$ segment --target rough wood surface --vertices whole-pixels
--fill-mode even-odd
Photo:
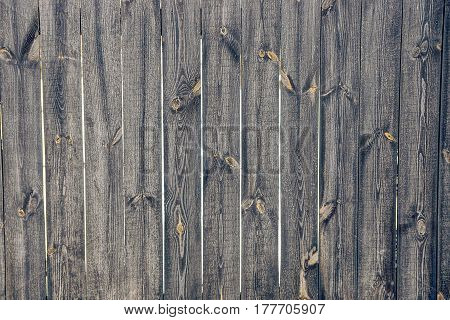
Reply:
[[[6,274],[5,261],[6,263],[5,256],[5,243],[4,222],[3,199],[3,184],[2,161],[3,163],[2,154],[2,140],[0,135],[0,300],[6,300],[6,293],[5,280]],[[1,127],[1,120],[2,122],[1,115],[2,109],[0,104],[0,129]],[[2,76],[1,74],[2,68],[0,68],[0,80]],[[3,10],[1,3],[0,8]],[[0,94],[0,102],[2,101]],[[1,37],[0,41],[2,41]]]
[[[358,137],[360,70],[360,44],[361,0],[347,1],[322,1],[321,40],[321,106],[320,153],[319,157],[320,189],[319,201],[320,211],[320,290],[319,297],[325,299],[356,299],[357,272],[356,223],[358,211]]]
[[[39,2],[41,35],[43,98],[45,147],[47,232],[48,299],[81,299],[85,297],[84,210],[83,177],[83,156],[81,94],[80,18],[79,3],[63,0],[47,0]]]
[[[39,22],[37,1],[27,2],[6,0],[1,2],[0,19],[0,66],[1,72],[0,91],[2,112],[4,204],[4,223],[6,254],[6,299],[46,299],[45,235],[44,224],[42,152],[40,88],[40,72],[39,55],[34,48],[38,47]]]
[[[162,205],[161,166],[161,103],[160,34],[160,13],[159,0],[148,1],[144,0],[129,1],[123,0],[121,13],[122,29],[123,120],[124,162],[125,173],[124,178],[125,213],[126,276],[124,280],[128,283],[126,299],[162,299],[162,272],[163,268],[162,253]]]
[[[280,299],[318,299],[318,264],[313,262],[318,254],[317,216],[318,212],[317,198],[318,132],[320,57],[320,27],[321,9],[320,2],[313,0],[302,1],[291,0],[282,2],[281,58],[282,67],[293,84],[294,92],[288,90],[285,86],[281,87],[281,213],[281,266]]]
[[[240,19],[240,6],[238,0],[203,1],[202,5],[203,64],[202,83],[203,105],[203,152],[204,158],[203,199],[203,299],[239,299],[240,295],[239,285],[240,277],[239,257],[240,253],[240,193],[240,100],[240,55],[239,51],[241,26]]]
[[[437,208],[438,148],[440,84],[442,34],[443,0],[422,0],[413,2],[403,1],[403,12],[400,101],[399,166],[398,209],[398,265],[397,294],[399,299],[434,299],[436,295],[436,270]]]
[[[87,298],[92,299],[122,299],[128,296],[124,279],[125,261],[124,228],[123,163],[121,67],[120,45],[121,41],[120,16],[120,2],[106,0],[82,1],[81,16],[83,59],[83,76],[85,123],[86,212]]]
[[[242,290],[241,295],[242,299],[274,299],[278,297],[278,256],[279,182],[279,86],[278,82],[279,72],[279,64],[274,57],[280,55],[281,4],[277,1],[269,1],[243,0],[242,5],[242,121],[242,184],[241,196],[243,201],[242,210]]]
[[[201,29],[200,0],[168,0],[162,2],[163,74],[164,165],[165,233],[165,299],[199,299],[202,295],[201,234],[201,154],[200,148],[201,134],[201,109],[200,96],[195,93],[196,85],[200,79],[200,33]]]
[[[361,52],[361,72],[359,138],[359,180],[358,241],[358,299],[395,299],[395,282],[396,278],[395,259],[396,233],[396,195],[397,173],[397,141],[390,141],[384,134],[388,133],[397,139],[398,135],[401,28],[402,17],[401,2],[394,0],[373,1],[362,0]]]
[[[450,198],[450,1],[446,1],[445,6],[445,11],[442,48],[443,48],[442,58],[441,93],[440,137],[439,154],[439,183],[438,210],[439,214],[438,221],[438,280],[437,286],[438,294],[438,300],[440,293],[444,299],[450,299]]]

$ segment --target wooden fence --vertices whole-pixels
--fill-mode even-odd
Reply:
[[[0,299],[445,299],[450,297],[450,173],[449,57],[450,0],[161,0],[29,0],[0,0],[0,89],[2,136],[0,183]]]

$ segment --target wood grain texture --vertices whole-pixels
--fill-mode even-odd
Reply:
[[[412,2],[403,1],[402,53],[400,107],[398,213],[398,270],[397,291],[399,299],[434,299],[436,295],[436,287],[437,191],[439,139],[439,103],[441,63],[441,52],[438,48],[442,43],[443,0],[421,0]]]
[[[201,29],[200,0],[168,0],[162,2],[163,71],[163,111],[164,133],[165,239],[165,299],[200,299],[202,295],[201,232],[201,154],[200,148],[201,134],[201,105],[200,96],[193,95],[193,89],[200,78],[200,33]]]
[[[128,296],[124,279],[125,253],[123,178],[123,157],[121,83],[121,65],[120,48],[121,44],[120,13],[120,2],[106,0],[82,1],[81,16],[83,59],[83,77],[85,120],[86,215],[87,295],[88,299],[122,299]]]
[[[279,70],[279,63],[269,59],[266,53],[270,51],[279,56],[280,52],[281,10],[281,4],[277,1],[267,1],[243,0],[242,4],[242,129],[242,187],[241,194],[243,203],[242,208],[242,286],[241,299],[276,299],[278,295],[278,269],[279,169],[279,86],[278,82]]]
[[[395,299],[395,291],[396,271],[395,266],[396,224],[397,147],[397,142],[388,140],[384,134],[388,132],[397,139],[398,131],[401,37],[402,3],[395,0],[372,1],[362,0],[361,55],[360,117],[359,126],[359,163],[358,258],[358,299]]]
[[[203,103],[203,150],[204,154],[203,203],[203,299],[239,299],[240,295],[239,285],[240,279],[239,257],[240,253],[240,196],[239,192],[240,176],[240,93],[240,57],[239,50],[241,26],[240,17],[240,6],[238,0],[224,1],[202,1],[203,68],[202,77]],[[236,159],[237,165],[232,161]]]
[[[38,44],[39,22],[37,1],[27,2],[8,0],[0,2],[0,47],[2,51],[0,61],[1,76],[0,91],[2,109],[4,205],[4,224],[6,255],[6,299],[46,299],[45,235],[44,224],[42,152],[39,54],[28,55]]]
[[[438,281],[437,286],[438,294],[441,293],[445,299],[450,299],[450,236],[449,232],[450,228],[450,1],[445,1],[445,10],[442,49],[443,47],[442,60],[441,91],[440,124],[439,167],[439,181],[438,210],[439,214],[438,221]]]
[[[6,264],[5,256],[6,252],[5,251],[4,215],[3,206],[3,176],[2,161],[3,163],[2,154],[2,140],[0,135],[0,300],[6,300],[6,282],[5,284],[6,276],[6,269],[5,262]],[[2,108],[0,104],[0,129],[1,127],[1,120],[2,114],[1,116]],[[2,79],[1,73],[2,69],[0,67],[0,79]],[[2,101],[0,95],[0,102]],[[1,4],[0,8],[3,9]]]
[[[351,0],[349,1],[336,1],[329,6],[330,1],[322,1],[321,40],[321,102],[320,163],[319,167],[320,179],[320,192],[319,196],[320,214],[320,290],[319,297],[323,299],[356,299],[357,273],[356,222],[358,211],[358,137],[360,70],[360,46],[361,0]]]
[[[128,284],[126,299],[157,299],[162,298],[163,245],[162,240],[162,229],[161,140],[161,100],[161,71],[160,67],[161,49],[159,0],[149,1],[140,0],[134,1],[122,0],[122,27],[123,124],[124,157],[125,173],[124,177],[126,268],[126,280]]]
[[[41,40],[45,149],[46,183],[47,234],[48,276],[48,299],[83,299],[85,295],[84,214],[83,173],[83,148],[82,133],[80,31],[80,18],[79,3],[63,0],[46,0],[39,2],[39,7],[41,26]]]
[[[320,27],[321,9],[320,2],[313,0],[302,1],[291,0],[283,2],[282,10],[281,53],[282,67],[293,82],[294,92],[288,91],[284,85],[281,89],[281,227],[281,270],[280,299],[318,299],[318,264],[313,262],[318,253],[317,217],[318,211],[317,201],[318,131],[320,56]]]

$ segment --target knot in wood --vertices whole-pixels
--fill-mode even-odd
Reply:
[[[16,59],[14,57],[14,56],[11,51],[7,48],[6,47],[2,47],[1,49],[0,47],[0,61],[11,62]]]
[[[181,236],[184,232],[185,229],[183,223],[180,221],[179,221],[176,227],[176,230],[179,236]]]
[[[226,36],[228,33],[228,31],[226,27],[224,26],[223,25],[220,29],[220,33],[222,36]]]
[[[241,205],[242,209],[247,210],[251,208],[254,202],[254,199],[250,198],[249,198],[245,200],[244,200]]]
[[[56,249],[52,246],[48,248],[47,253],[49,257],[53,256],[56,251]]]
[[[385,138],[391,142],[396,142],[396,140],[394,136],[389,132],[384,132],[384,134]]]
[[[261,48],[258,52],[258,56],[260,59],[264,59],[264,58],[266,54],[267,53],[263,50]]]
[[[256,202],[255,206],[257,210],[260,214],[264,214],[266,211],[265,203],[263,199],[259,198],[256,201]]]
[[[450,151],[448,149],[444,149],[442,150],[442,154],[443,156],[445,161],[449,164],[450,164]]]
[[[60,135],[56,135],[54,140],[56,144],[60,144],[61,143],[61,139],[62,139]]]
[[[239,165],[238,161],[234,158],[230,156],[226,156],[228,157],[225,157],[225,161],[229,167],[235,169],[233,168],[238,168],[239,166]]]
[[[423,237],[426,233],[426,224],[424,220],[425,219],[418,219],[417,221],[416,228],[419,235],[419,236]]]
[[[175,97],[171,102],[171,106],[172,110],[177,111],[180,109],[181,105],[181,99],[179,97]]]
[[[20,217],[18,218],[24,219],[26,217],[26,213],[24,209],[20,208],[17,213],[17,215]]]

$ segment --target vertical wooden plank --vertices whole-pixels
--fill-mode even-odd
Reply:
[[[317,262],[318,254],[317,215],[318,209],[317,202],[318,128],[320,62],[320,24],[321,10],[320,1],[310,0],[305,1],[290,0],[283,1],[282,12],[282,27],[281,50],[282,70],[289,78],[292,89],[286,84],[282,85],[281,92],[281,229],[281,268],[280,299],[318,299],[318,269]]]
[[[2,155],[2,140],[1,133],[2,113],[2,109],[0,104],[0,300],[6,299],[6,287],[5,278],[6,274],[5,263],[5,244],[4,221],[3,200],[3,173],[2,164],[3,160]],[[0,101],[2,101],[1,96],[0,97]],[[1,78],[1,74],[0,72],[0,80]],[[0,4],[0,9],[2,6]],[[1,67],[0,70],[1,73]]]
[[[277,1],[269,1],[243,0],[242,5],[242,157],[242,274],[242,299],[276,299],[278,295],[278,254],[279,158],[279,65],[276,56],[280,55],[281,3]]]
[[[203,93],[203,148],[204,152],[203,205],[203,224],[204,234],[203,239],[204,251],[203,268],[203,299],[239,299],[240,295],[239,285],[240,277],[239,257],[240,249],[239,229],[240,201],[239,187],[240,181],[240,93],[240,35],[241,31],[240,20],[240,0],[220,1],[202,1],[203,69],[202,75]]]
[[[48,258],[48,299],[81,299],[85,297],[84,290],[85,271],[84,234],[83,157],[81,94],[80,26],[79,3],[65,0],[45,0],[39,2],[41,29],[41,38],[45,147],[47,228]]]
[[[126,277],[121,279],[128,282],[127,299],[157,299],[162,298],[162,272],[163,268],[162,253],[163,249],[162,238],[162,215],[161,156],[161,108],[160,101],[161,93],[160,60],[161,56],[160,17],[160,11],[159,0],[149,1],[139,0],[130,2],[123,0],[121,14],[122,18],[122,52],[124,144],[124,165],[126,172],[124,176],[126,261],[127,261]]]
[[[443,36],[443,42],[441,88],[440,134],[439,167],[439,181],[438,210],[439,214],[438,221],[438,246],[439,250],[438,255],[438,299],[450,299],[450,236],[449,232],[450,228],[450,110],[449,106],[450,102],[449,98],[450,90],[450,1],[445,1],[445,10]]]
[[[85,116],[86,226],[87,282],[87,298],[92,299],[121,299],[127,297],[124,278],[124,209],[123,186],[123,156],[121,86],[121,70],[120,45],[121,41],[120,20],[120,2],[106,0],[82,1],[81,12],[84,102]]]
[[[396,202],[397,168],[397,142],[388,139],[389,135],[398,138],[398,127],[400,60],[402,8],[401,2],[394,0],[371,1],[363,0],[362,4],[360,113],[359,132],[359,168],[358,253],[358,299],[395,299],[395,292]]]
[[[163,111],[164,133],[165,237],[165,299],[201,299],[202,272],[201,259],[201,154],[200,149],[201,131],[200,126],[201,110],[197,84],[200,79],[200,0],[168,0],[162,2],[163,71]]]
[[[45,219],[43,207],[43,185],[40,87],[39,26],[38,3],[7,0],[1,2],[0,19],[0,65],[2,78],[0,84],[0,91],[2,111],[3,149],[3,165],[6,262],[6,298],[11,299],[46,299],[45,264]]]
[[[437,191],[439,139],[439,104],[441,61],[441,50],[437,49],[442,45],[443,0],[422,0],[412,2],[403,0],[402,51],[399,150],[398,223],[398,271],[397,290],[399,299],[436,299],[436,266],[437,252],[436,248],[437,228]]]
[[[320,299],[355,299],[357,279],[356,221],[358,210],[358,131],[359,109],[361,0],[351,0],[349,1],[322,1],[321,44],[321,117],[320,150],[320,193],[319,198],[320,214]]]

